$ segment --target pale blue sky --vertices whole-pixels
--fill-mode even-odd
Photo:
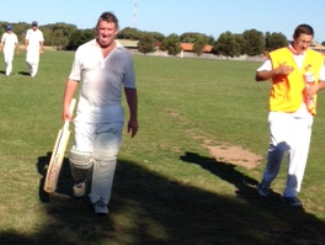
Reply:
[[[235,33],[241,33],[249,29],[255,29],[262,32],[281,32],[290,40],[296,26],[302,23],[310,24],[315,30],[315,40],[319,42],[325,41],[325,1],[287,0],[185,0],[137,0],[136,23],[136,28],[142,31],[155,31],[167,35],[174,33],[179,35],[185,32],[198,32],[218,38],[221,33],[228,31]],[[80,29],[90,28],[94,27],[100,14],[105,11],[113,11],[117,16],[120,23],[120,28],[133,27],[134,23],[134,0],[28,0],[10,0],[3,2],[0,12],[0,21],[17,22],[26,22],[30,23],[34,20],[38,21],[40,25],[62,22],[74,24]]]

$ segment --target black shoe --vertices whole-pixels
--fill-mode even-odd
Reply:
[[[302,205],[301,201],[296,197],[283,197],[282,200],[289,205],[295,207],[301,207]]]

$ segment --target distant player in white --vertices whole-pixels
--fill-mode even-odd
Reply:
[[[44,39],[42,31],[38,29],[38,24],[35,20],[32,23],[32,28],[29,29],[26,34],[25,39],[25,48],[27,52],[26,61],[31,77],[35,77],[38,71],[39,59],[41,54],[42,56],[43,52],[43,45]]]
[[[10,75],[12,71],[12,62],[13,62],[15,47],[17,56],[19,53],[19,44],[18,39],[16,34],[12,32],[12,28],[11,26],[7,26],[6,28],[6,32],[2,35],[0,46],[0,51],[3,50],[4,56],[5,66],[6,70],[5,72],[6,76],[10,76]]]

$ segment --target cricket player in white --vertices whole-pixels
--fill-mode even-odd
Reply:
[[[10,76],[10,75],[12,71],[13,65],[12,65],[14,57],[14,52],[16,48],[16,53],[18,56],[19,52],[19,42],[16,34],[12,32],[12,28],[11,26],[7,26],[6,28],[6,32],[2,35],[0,46],[0,52],[3,48],[4,59],[6,71],[5,70],[6,76]]]
[[[42,31],[38,29],[38,24],[35,20],[32,23],[32,28],[29,29],[26,34],[25,39],[25,50],[27,51],[26,62],[27,66],[28,66],[31,77],[35,77],[38,71],[39,61],[40,57],[43,53],[43,45],[44,39]]]
[[[81,83],[81,88],[75,121],[75,142],[70,152],[70,162],[72,174],[76,182],[73,188],[75,197],[80,197],[86,194],[87,181],[91,180],[91,190],[89,196],[94,208],[95,214],[108,214],[107,206],[111,197],[111,192],[117,159],[117,155],[120,147],[124,120],[124,111],[121,104],[122,87],[124,90],[129,109],[128,131],[133,138],[138,131],[137,108],[137,95],[132,57],[129,51],[114,39],[118,33],[118,19],[110,12],[104,12],[99,18],[96,26],[97,38],[82,45],[76,51],[72,70],[66,84],[63,109],[63,120],[67,119],[72,120],[69,111],[69,105],[79,83]]]

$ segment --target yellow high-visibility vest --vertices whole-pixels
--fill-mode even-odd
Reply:
[[[288,75],[277,75],[272,78],[272,85],[269,97],[269,110],[271,111],[286,112],[291,113],[297,111],[301,106],[304,101],[304,90],[305,88],[304,73],[307,67],[309,67],[309,70],[314,74],[315,80],[315,84],[319,83],[318,77],[320,69],[323,64],[324,60],[320,53],[310,49],[306,51],[303,65],[301,69],[299,69],[293,57],[292,51],[287,47],[286,48],[282,48],[269,53],[272,64],[273,69],[277,68],[281,64],[283,64],[294,67],[294,70]],[[310,111],[311,115],[316,115],[316,108]],[[317,94],[313,98],[316,104],[317,98]]]

